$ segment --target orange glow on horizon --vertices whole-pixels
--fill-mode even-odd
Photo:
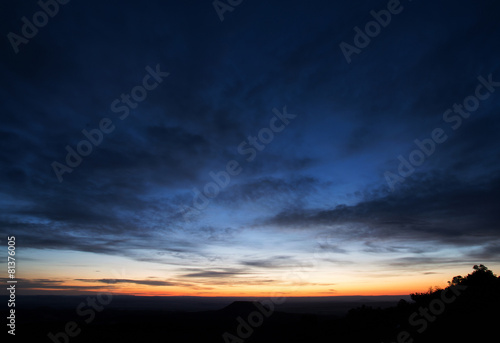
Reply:
[[[115,295],[156,296],[183,296],[206,297],[312,297],[347,296],[381,296],[396,295],[407,296],[412,293],[427,292],[430,286],[422,282],[422,284],[408,283],[390,287],[374,287],[374,285],[367,285],[363,287],[354,287],[343,289],[327,290],[319,288],[307,287],[296,287],[295,289],[288,287],[262,287],[258,290],[254,287],[218,287],[218,289],[195,290],[177,286],[137,286],[115,285],[107,286],[97,285],[65,284],[60,288],[31,288],[27,287],[23,289],[21,294],[59,294],[70,295],[89,294],[109,292]],[[64,289],[63,287],[75,288],[74,290]],[[437,285],[443,288],[448,285]],[[100,288],[96,290],[95,286],[100,286]]]

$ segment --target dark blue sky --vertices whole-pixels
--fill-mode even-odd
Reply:
[[[401,1],[387,26],[374,33],[365,47],[356,47],[356,32],[374,19],[371,11],[379,12],[397,4],[393,1],[334,2],[330,1],[243,1],[220,18],[210,1],[69,1],[30,38],[17,42],[11,32],[21,37],[24,16],[31,22],[40,8],[36,1],[2,3],[0,27],[3,36],[0,59],[0,233],[16,236],[30,257],[65,251],[102,254],[103,261],[116,257],[167,267],[161,277],[177,280],[182,286],[208,288],[227,275],[262,286],[275,272],[313,259],[315,268],[307,282],[312,286],[336,283],[341,293],[349,287],[340,280],[315,276],[314,272],[343,274],[348,268],[354,280],[372,274],[415,276],[478,263],[493,265],[500,260],[499,173],[500,45],[500,6],[497,1]],[[71,170],[66,161],[67,148],[89,153]],[[340,46],[344,42],[359,50],[346,59]],[[83,130],[93,133],[98,146],[85,142]],[[215,172],[224,186],[211,184]],[[100,125],[111,132],[97,134]],[[424,143],[419,153],[415,139]],[[194,189],[206,194],[195,197]],[[321,257],[312,254],[320,248]],[[319,286],[313,292],[326,291]]]

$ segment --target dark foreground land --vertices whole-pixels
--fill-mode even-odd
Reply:
[[[455,276],[447,288],[421,293],[415,293],[408,297],[352,297],[306,298],[271,299],[172,297],[86,296],[39,296],[19,297],[16,306],[16,337],[7,334],[8,326],[2,325],[9,341],[39,342],[198,342],[389,342],[469,342],[497,340],[500,321],[500,279],[484,266],[475,267],[475,271],[464,278]]]

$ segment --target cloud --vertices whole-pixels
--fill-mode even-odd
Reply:
[[[497,224],[500,219],[498,211],[493,210],[500,205],[500,180],[496,178],[479,180],[473,184],[463,182],[449,174],[421,175],[412,180],[407,180],[403,189],[393,194],[382,190],[373,193],[355,205],[341,205],[325,210],[284,211],[267,220],[266,224],[292,229],[321,227],[330,229],[331,235],[340,239],[363,240],[369,252],[374,252],[380,250],[396,252],[410,251],[417,253],[421,249],[418,245],[412,248],[408,246],[386,245],[393,240],[401,240],[414,243],[425,242],[464,247],[477,245],[489,241],[500,242],[500,233]],[[494,253],[494,249],[485,249],[484,252]],[[488,258],[494,258],[493,253]]]
[[[229,187],[220,194],[216,200],[217,202],[226,206],[241,206],[246,203],[254,203],[261,204],[261,206],[276,209],[287,205],[296,204],[304,201],[306,197],[315,193],[319,187],[323,186],[321,182],[313,177],[302,176],[294,178],[286,179],[274,177],[263,177],[252,180],[246,180],[242,182],[238,182]]]
[[[200,270],[195,272],[184,274],[183,273],[182,277],[193,278],[225,278],[248,274],[248,273],[242,270],[241,270],[230,268],[224,269],[220,270]]]
[[[111,285],[122,283],[133,284],[153,286],[177,286],[180,284],[179,283],[157,280],[143,280],[123,279],[75,279],[76,281],[87,282],[98,283],[113,284]]]
[[[39,279],[17,278],[15,279],[19,282],[16,284],[22,285],[21,292],[30,291],[32,292],[37,290],[42,291],[46,290],[67,291],[79,291],[106,290],[110,288],[104,286],[88,285],[90,286],[74,285],[68,285],[65,280]],[[0,278],[1,281],[5,284],[7,284],[8,278]]]
[[[283,268],[293,261],[279,258],[293,254],[288,250],[298,230],[323,233],[330,238],[316,242],[324,253],[347,255],[354,261],[356,253],[402,256],[430,253],[435,246],[460,249],[461,256],[491,260],[498,259],[499,183],[498,96],[496,92],[455,132],[442,119],[443,112],[473,92],[478,76],[492,74],[498,80],[498,3],[412,2],[348,65],[337,45],[353,38],[355,26],[363,26],[371,10],[378,10],[376,3],[323,2],[310,7],[300,1],[272,4],[254,2],[233,13],[234,21],[219,22],[206,6],[153,0],[146,6],[130,2],[117,7],[103,2],[90,7],[73,1],[15,55],[6,39],[0,59],[0,175],[0,235],[15,235],[25,248],[65,250],[123,256],[140,261],[183,267],[188,261],[202,268],[209,258],[217,258],[228,267],[183,271],[186,278],[254,277],[248,270]],[[394,193],[388,193],[382,172],[397,169],[398,157],[414,150],[414,138],[424,139],[436,127],[444,127],[450,138]],[[194,221],[184,220],[180,209],[193,204],[193,190],[211,181],[210,172],[219,172],[233,158],[245,168]],[[94,130],[105,116],[117,127],[59,184],[51,167],[53,161],[65,162],[66,145],[74,147],[84,138],[82,130]],[[248,164],[237,151],[238,144],[268,125],[274,108],[285,106],[298,117]],[[141,83],[146,67],[158,64],[171,74],[121,121],[109,104]],[[20,32],[20,18],[38,10],[36,3],[12,2],[4,7],[5,20],[0,21],[2,32]],[[244,258],[226,251],[250,252],[269,235],[282,235],[284,248],[278,247],[275,256]],[[256,17],[266,25],[255,25]]]
[[[241,265],[246,266],[259,268],[270,269],[286,269],[293,268],[298,266],[305,267],[309,266],[309,265],[299,261],[292,256],[272,256],[263,260],[262,259],[256,260],[244,260],[239,262]]]

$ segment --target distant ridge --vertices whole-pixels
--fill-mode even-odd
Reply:
[[[237,315],[246,314],[247,314],[253,311],[257,310],[256,304],[260,304],[259,302],[253,301],[234,301],[232,303],[217,312],[219,312],[225,314]]]

